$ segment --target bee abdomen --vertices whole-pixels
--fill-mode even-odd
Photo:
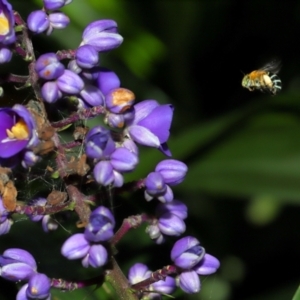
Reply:
[[[279,77],[275,74],[270,74],[270,78],[272,82],[273,85],[272,89],[272,93],[275,94],[282,89],[282,83]]]
[[[277,89],[281,89],[282,87],[282,83],[280,79],[276,74],[272,74],[270,77],[271,80],[273,84],[273,86],[277,88]]]

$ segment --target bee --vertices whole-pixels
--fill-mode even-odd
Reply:
[[[275,94],[282,89],[282,84],[280,78],[276,75],[279,71],[281,67],[281,62],[278,60],[273,60],[261,68],[250,73],[244,76],[242,82],[242,86],[246,88],[250,91],[259,90],[263,92],[268,92],[273,95],[277,95]]]

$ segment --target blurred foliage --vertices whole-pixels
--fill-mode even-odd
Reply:
[[[182,1],[160,0],[147,2],[128,0],[73,0],[72,4],[63,9],[73,20],[67,30],[55,32],[50,38],[42,36],[34,37],[37,54],[64,48],[76,48],[80,42],[82,29],[91,21],[103,18],[111,18],[117,21],[120,33],[124,36],[124,43],[119,49],[101,56],[102,65],[112,69],[119,75],[123,86],[132,90],[137,95],[137,101],[152,98],[162,103],[172,103],[175,107],[174,121],[169,145],[175,158],[186,162],[190,168],[187,178],[175,191],[177,198],[188,204],[190,215],[187,224],[187,234],[194,234],[200,239],[207,251],[221,259],[221,270],[215,275],[202,279],[202,292],[198,295],[183,295],[178,292],[176,299],[251,300],[291,299],[299,285],[299,274],[297,264],[300,248],[299,238],[300,168],[300,46],[298,42],[300,31],[300,1],[276,2],[271,0],[253,1],[229,0],[199,1]],[[19,240],[27,245],[29,238],[35,255],[40,258],[42,271],[55,270],[55,266],[68,265],[61,273],[71,278],[80,272],[91,272],[82,269],[79,262],[58,262],[59,248],[68,231],[49,237],[49,247],[46,253],[41,253],[47,240],[39,227],[22,219],[13,226],[12,233],[1,239],[1,251],[8,246],[19,246]],[[130,233],[120,246],[119,259],[126,271],[132,263],[141,261],[150,265],[153,270],[169,263],[170,243],[157,249],[145,236],[142,229]],[[275,97],[242,89],[240,82],[244,74],[253,70],[275,55],[281,57],[284,65],[279,75],[283,83],[283,92]],[[163,156],[152,148],[141,152],[141,164],[135,173],[126,178],[130,180],[145,176]],[[54,299],[116,299],[104,295],[105,287],[98,287],[67,293],[55,292]],[[123,198],[121,202],[116,202],[116,215],[136,214],[142,206],[142,194],[137,193],[137,197]],[[38,8],[41,1],[10,0],[25,18],[33,8]],[[0,281],[0,297],[9,288],[16,288]],[[26,235],[25,229],[35,233],[31,236]],[[300,299],[299,290],[293,299]]]

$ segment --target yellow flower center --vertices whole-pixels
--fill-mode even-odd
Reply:
[[[9,138],[12,139],[23,140],[28,138],[29,136],[29,130],[26,124],[23,119],[21,119],[10,129],[6,129],[6,132]]]
[[[3,11],[0,14],[0,35],[6,35],[9,31],[9,22],[7,18],[4,14]]]

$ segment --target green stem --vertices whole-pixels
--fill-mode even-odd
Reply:
[[[112,268],[106,271],[105,280],[107,282],[110,284],[118,297],[117,299],[120,300],[138,300],[138,298],[131,288],[127,279],[118,265],[113,256],[111,259],[111,264]]]

